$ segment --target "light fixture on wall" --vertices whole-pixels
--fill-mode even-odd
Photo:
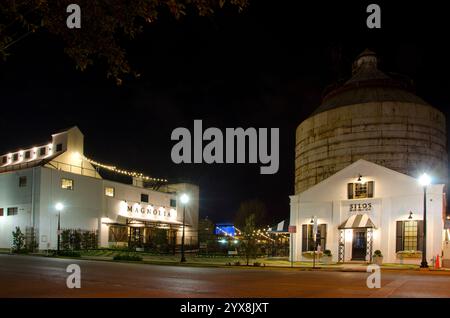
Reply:
[[[413,219],[412,214],[413,216],[413,212],[411,211],[410,210],[408,219],[412,220]]]
[[[312,225],[314,222],[314,216],[312,216],[310,222]]]
[[[360,182],[362,181],[362,176],[363,175],[359,174],[357,181]]]

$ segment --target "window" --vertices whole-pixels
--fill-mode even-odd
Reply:
[[[148,204],[148,194],[141,193],[141,202],[147,202]]]
[[[397,221],[396,232],[396,252],[403,251],[423,251],[423,221],[411,220],[407,221]]]
[[[41,156],[45,156],[46,154],[46,149],[47,148],[43,147],[39,149],[39,155]]]
[[[370,198],[374,197],[374,181],[367,181],[369,182],[360,183],[362,182],[354,183],[348,183],[348,199]]]
[[[16,154],[13,154],[13,162],[18,161],[18,153],[14,153]]]
[[[18,207],[11,207],[7,209],[7,215],[10,216],[17,215],[18,213]]]
[[[73,181],[72,179],[68,179],[62,178],[61,181],[61,187],[62,189],[73,190]]]
[[[108,241],[111,242],[128,242],[129,237],[128,236],[128,228],[125,226],[117,226],[111,225],[109,226]]]
[[[149,195],[147,194],[141,194],[141,202],[145,202],[148,203],[149,201]]]
[[[27,178],[26,176],[22,176],[20,177],[19,178],[19,187],[26,187],[27,183]]]
[[[61,152],[62,150],[62,143],[60,143],[56,145],[56,152]]]
[[[7,156],[3,156],[2,160],[2,164],[6,164],[7,162]]]
[[[31,150],[30,152],[29,150],[25,152],[25,159],[30,159],[31,157]]]
[[[311,251],[317,250],[314,248],[313,229],[313,224],[303,224],[302,227],[302,252]],[[318,227],[317,234],[318,242],[317,242],[320,246],[322,251],[326,249],[326,224],[319,224]]]
[[[105,187],[105,195],[110,197],[114,197],[114,190],[116,190],[112,187]]]
[[[4,209],[2,208],[0,208],[0,216],[4,216]]]
[[[170,199],[170,207],[176,207],[177,203],[176,199]]]

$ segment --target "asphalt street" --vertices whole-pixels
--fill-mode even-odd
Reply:
[[[369,289],[365,283],[370,273],[362,272],[311,271],[295,269],[265,269],[211,268],[180,266],[167,266],[51,258],[16,255],[0,255],[0,297],[182,297],[301,297],[450,297],[450,275],[446,273],[392,270],[381,272],[381,288]],[[70,289],[66,285],[67,278],[70,274],[65,269],[71,264],[79,264],[81,271],[81,288]]]

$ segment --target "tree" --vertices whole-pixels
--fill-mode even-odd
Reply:
[[[166,12],[178,19],[187,14],[188,10],[197,11],[197,15],[204,16],[212,15],[217,9],[223,8],[227,4],[237,7],[240,12],[247,6],[249,0],[104,0],[100,1],[84,0],[75,1],[81,10],[81,28],[71,29],[67,27],[66,20],[70,14],[66,12],[67,8],[74,1],[70,0],[1,0],[0,5],[0,54],[4,59],[9,53],[9,48],[19,41],[33,34],[45,33],[63,43],[67,55],[74,60],[78,69],[84,70],[96,60],[101,60],[107,63],[107,77],[113,77],[119,85],[125,75],[132,74],[137,77],[137,73],[132,70],[127,59],[126,52],[121,42],[134,39],[136,35],[142,32],[145,26],[155,23],[159,16]]]
[[[257,248],[257,241],[255,232],[256,228],[255,221],[255,214],[251,214],[246,217],[244,225],[241,231],[242,238],[241,239],[241,246],[243,249],[246,260],[246,264],[248,267],[250,258],[256,258]]]
[[[243,227],[246,223],[249,216],[253,214],[254,218],[255,226],[258,227],[265,225],[267,210],[265,204],[261,201],[256,199],[254,200],[249,200],[241,203],[235,217],[235,225],[239,228]]]
[[[15,229],[16,230],[12,232],[13,238],[13,251],[16,252],[20,253],[22,250],[24,246],[25,240],[25,236],[20,229],[20,227],[16,227]]]

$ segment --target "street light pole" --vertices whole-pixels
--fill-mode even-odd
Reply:
[[[183,225],[182,234],[181,251],[181,258],[180,262],[186,262],[184,247],[185,241],[185,210],[186,206],[184,203],[183,208]]]
[[[59,210],[58,212],[58,220],[57,235],[58,233],[57,238],[57,253],[59,256],[60,252],[60,233],[61,235],[60,230],[60,216],[61,212]]]
[[[421,268],[428,268],[427,258],[426,253],[426,247],[427,241],[426,243],[427,229],[427,195],[426,197],[427,191],[427,186],[431,183],[431,179],[425,172],[419,179],[420,184],[423,186],[424,207],[423,210],[423,224],[422,253],[422,261],[420,267]]]
[[[422,260],[420,268],[428,268],[428,266],[426,254],[426,247],[427,241],[426,243],[427,227],[427,206],[426,202],[427,198],[426,197],[427,187],[425,184],[423,188],[424,195],[424,199],[423,218],[423,240],[422,238],[423,243]]]
[[[181,252],[181,258],[180,262],[186,262],[185,253],[185,215],[186,205],[189,201],[189,196],[185,193],[180,196],[180,200],[183,205],[183,224],[182,233]]]

